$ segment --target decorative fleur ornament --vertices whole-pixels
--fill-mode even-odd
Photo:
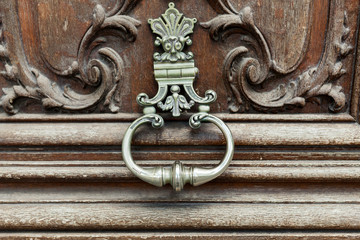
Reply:
[[[151,26],[153,33],[159,35],[155,41],[155,46],[162,46],[165,52],[163,54],[157,53],[154,54],[154,59],[157,61],[165,61],[176,62],[179,60],[189,60],[193,59],[193,54],[194,53],[190,52],[186,54],[182,52],[183,48],[187,45],[191,45],[192,41],[188,35],[193,33],[194,24],[197,22],[197,18],[187,18],[182,15],[175,7],[175,3],[169,3],[169,9],[160,18],[154,19],[149,19],[148,22]]]
[[[207,182],[217,177],[223,173],[229,165],[232,159],[234,148],[234,144],[231,132],[224,122],[215,116],[208,114],[210,110],[209,104],[216,100],[216,93],[212,90],[207,90],[204,97],[198,96],[194,90],[193,83],[198,72],[193,59],[193,54],[190,52],[186,54],[182,52],[186,44],[191,46],[192,42],[188,35],[192,33],[195,24],[198,20],[184,17],[175,7],[174,3],[170,3],[169,8],[159,19],[151,19],[148,21],[154,34],[158,35],[155,41],[155,45],[162,46],[165,52],[163,54],[157,53],[154,54],[154,76],[159,86],[157,94],[151,100],[146,93],[139,94],[137,98],[138,104],[144,107],[143,111],[145,115],[139,118],[132,123],[126,132],[122,144],[122,155],[126,165],[136,176],[145,181],[159,187],[170,183],[176,191],[181,191],[186,183],[197,186]],[[151,123],[154,128],[161,128],[164,124],[163,118],[157,114],[154,105],[165,111],[171,111],[173,116],[177,117],[181,115],[182,109],[191,109],[196,103],[199,103],[199,112],[192,115],[189,120],[189,125],[194,129],[200,127],[202,122],[210,122],[215,124],[221,130],[225,137],[227,144],[227,150],[225,156],[218,166],[211,168],[205,168],[184,166],[180,161],[175,162],[172,166],[164,167],[140,167],[134,161],[131,155],[131,144],[132,138],[137,128],[143,124],[147,123]],[[181,95],[181,86],[191,100],[189,102],[185,96]],[[167,96],[170,87],[171,96]],[[161,102],[166,98],[165,103]]]
[[[165,52],[163,54],[157,53],[154,54],[154,74],[159,86],[158,92],[154,98],[150,99],[147,94],[143,93],[139,94],[137,98],[138,105],[145,106],[144,113],[155,112],[155,110],[152,106],[156,105],[164,111],[171,111],[174,117],[180,116],[183,109],[189,109],[197,103],[202,104],[198,107],[208,112],[210,109],[209,104],[215,101],[217,97],[216,93],[212,90],[207,91],[204,98],[198,96],[193,87],[193,83],[199,71],[195,66],[192,51],[186,54],[182,51],[186,45],[191,45],[192,41],[189,36],[193,32],[194,24],[198,21],[194,18],[186,18],[176,9],[174,3],[169,3],[169,9],[160,18],[147,20],[154,34],[158,35],[155,41],[155,46],[161,46]],[[191,99],[190,101],[180,94],[181,90],[181,85]],[[166,98],[169,86],[172,95],[168,97],[164,103],[160,102]]]
[[[172,96],[168,96],[164,104],[161,102],[158,103],[158,107],[165,111],[171,110],[173,116],[177,117],[181,115],[181,109],[190,109],[195,103],[192,99],[189,103],[184,96],[179,94],[181,88],[177,85],[173,85],[170,89]]]

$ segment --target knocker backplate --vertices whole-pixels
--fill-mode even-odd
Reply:
[[[149,183],[159,187],[170,183],[176,191],[181,191],[186,183],[196,186],[205,183],[217,177],[223,173],[231,162],[234,150],[234,142],[230,130],[222,120],[208,113],[211,110],[209,104],[213,103],[217,97],[216,93],[212,90],[207,90],[204,97],[199,96],[194,90],[193,85],[199,71],[195,65],[193,52],[184,53],[183,49],[193,43],[189,36],[193,31],[194,25],[198,21],[194,18],[187,18],[175,8],[175,3],[170,3],[168,8],[162,16],[156,19],[149,19],[148,22],[153,32],[156,36],[155,45],[163,49],[163,53],[156,52],[153,56],[154,62],[154,76],[158,86],[158,92],[152,99],[145,93],[140,93],[137,98],[138,104],[144,107],[143,111],[145,115],[134,121],[128,129],[123,140],[122,149],[122,155],[127,167],[139,178]],[[183,165],[180,161],[176,161],[171,167],[148,167],[144,168],[136,165],[131,155],[131,143],[134,133],[139,126],[146,123],[151,123],[154,128],[164,127],[164,120],[160,115],[156,114],[156,106],[164,111],[171,111],[174,117],[179,117],[183,111],[189,110],[196,104],[198,104],[199,113],[195,113],[190,117],[189,122],[190,127],[194,128],[199,128],[202,122],[210,122],[215,124],[223,133],[227,142],[225,156],[218,166],[213,168],[203,168],[187,166]],[[185,92],[187,97],[180,93]],[[168,96],[169,89],[171,94]]]

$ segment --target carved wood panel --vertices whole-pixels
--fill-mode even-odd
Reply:
[[[193,44],[184,50],[192,52],[199,72],[195,84],[196,93],[203,97],[207,89],[216,90],[218,101],[211,106],[212,113],[226,121],[234,136],[235,146],[234,160],[227,171],[216,180],[198,188],[188,187],[181,193],[174,193],[170,187],[156,188],[137,180],[126,167],[121,158],[121,144],[126,129],[142,110],[136,102],[136,96],[143,91],[153,97],[158,89],[153,72],[153,54],[161,49],[154,45],[155,38],[148,23],[148,18],[158,18],[168,7],[170,0],[1,0],[0,5],[0,214],[0,239],[38,238],[43,239],[115,239],[119,238],[144,239],[295,239],[304,237],[318,239],[359,238],[360,155],[359,96],[360,91],[359,16],[360,3],[356,0],[175,0],[176,7],[188,17],[198,19],[191,37]],[[186,129],[188,114],[176,120],[169,114],[161,114],[167,121],[165,129],[154,131],[144,125],[134,136],[132,152],[138,164],[144,166],[164,166],[178,159],[195,166],[214,166],[223,155],[225,142],[221,132],[204,123],[201,131]]]
[[[334,1],[328,0],[298,1],[283,5],[282,1],[209,1],[196,4],[197,8],[191,9],[192,3],[179,2],[179,7],[190,13],[198,12],[199,23],[194,34],[194,44],[189,48],[194,52],[200,71],[197,81],[197,88],[199,92],[209,88],[219,92],[219,102],[214,108],[216,112],[229,113],[327,113],[331,112],[350,113],[351,89],[353,82],[353,70],[356,23],[356,1]],[[136,94],[145,90],[156,91],[150,58],[155,50],[152,44],[153,38],[146,19],[159,14],[167,2],[123,1],[88,3],[77,1],[9,1],[2,9],[2,53],[3,71],[1,85],[3,90],[1,104],[3,111],[13,115],[17,110],[39,113],[43,110],[55,110],[63,112],[122,112],[131,113],[140,111],[134,102]],[[274,10],[267,15],[268,8]],[[25,99],[36,99],[29,102]]]

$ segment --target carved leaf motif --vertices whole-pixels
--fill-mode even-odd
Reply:
[[[96,5],[95,10],[94,8],[93,19],[93,23],[92,27],[95,29],[99,29],[104,22],[105,20],[105,12],[104,8],[100,5]]]
[[[0,57],[5,58],[5,71],[0,72],[7,79],[20,82],[20,84],[8,89],[3,89],[4,94],[1,100],[0,104],[6,112],[14,114],[16,111],[13,104],[16,99],[20,97],[33,98],[41,101],[45,108],[59,108],[69,110],[83,110],[97,105],[100,101],[104,101],[103,106],[108,108],[112,112],[116,112],[120,110],[116,103],[119,101],[119,85],[123,77],[124,65],[123,61],[119,54],[113,49],[109,47],[101,47],[102,44],[106,42],[106,36],[97,37],[99,32],[105,29],[117,30],[122,32],[124,37],[129,41],[135,41],[140,23],[140,22],[132,17],[121,15],[133,8],[138,1],[124,0],[119,0],[115,8],[107,14],[101,5],[96,5],[93,12],[93,20],[92,25],[84,35],[79,47],[77,59],[66,70],[58,70],[53,68],[47,64],[51,71],[61,76],[76,78],[85,84],[96,88],[91,94],[79,94],[72,90],[70,86],[66,86],[62,87],[37,70],[29,67],[26,62],[22,64],[11,65],[10,59],[6,58],[8,54],[4,44],[0,42]],[[23,79],[25,75],[18,75],[19,68],[21,72],[29,72],[29,79]],[[25,82],[35,82],[35,86],[26,86]],[[23,52],[23,49],[16,49],[15,52]]]
[[[328,36],[328,39],[333,39],[333,42],[327,42],[325,55],[317,67],[311,67],[296,78],[288,81],[287,83],[275,86],[271,89],[262,90],[261,84],[271,81],[269,76],[285,76],[294,70],[288,72],[280,68],[273,59],[267,42],[263,35],[255,24],[251,8],[247,7],[238,12],[232,7],[229,1],[224,1],[220,0],[216,1],[208,0],[215,10],[225,13],[224,15],[220,15],[209,21],[201,24],[205,28],[209,29],[210,36],[214,41],[224,40],[230,35],[236,33],[245,34],[249,36],[255,49],[249,48],[245,44],[230,51],[226,57],[223,68],[223,78],[231,95],[229,98],[229,109],[233,112],[241,112],[248,111],[251,106],[260,111],[272,111],[283,110],[290,106],[305,106],[306,100],[316,96],[326,95],[332,98],[334,102],[329,108],[332,111],[339,111],[344,108],[346,100],[341,87],[336,84],[337,80],[346,73],[342,62],[351,52],[353,48],[347,41],[349,36],[350,30],[347,26],[347,14],[343,11],[343,23],[337,21],[333,15],[329,27],[331,30],[328,34],[334,33],[334,36]],[[336,4],[333,0],[331,7],[336,9]]]
[[[187,100],[183,95],[179,95],[178,92],[174,92],[172,96],[168,96],[164,104],[161,102],[158,103],[158,107],[162,109],[163,111],[167,111],[171,110],[173,116],[176,117],[180,116],[182,111],[181,109],[191,109],[192,105],[193,107],[195,103],[192,99],[189,103]]]

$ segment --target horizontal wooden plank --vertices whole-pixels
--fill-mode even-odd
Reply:
[[[309,124],[287,123],[227,123],[233,134],[236,145],[243,146],[354,146],[360,146],[360,126],[355,123],[340,123],[336,124],[314,123]],[[121,146],[122,139],[126,130],[129,125],[128,123],[53,123],[49,124],[37,123],[18,124],[12,123],[0,123],[0,146],[40,146],[44,145],[51,146],[73,145],[97,146],[101,145],[116,146]],[[224,140],[220,130],[210,124],[203,124],[203,127],[197,130],[193,130],[184,122],[169,122],[161,129],[153,129],[148,126],[142,127],[135,135],[134,144],[139,145],[158,145],[162,146],[171,145],[220,145],[224,144]]]
[[[345,161],[331,162],[323,161],[291,163],[285,161],[273,162],[260,162],[246,163],[233,164],[216,180],[224,182],[295,182],[360,182],[360,167],[358,162],[354,161]],[[8,182],[33,181],[57,181],[105,182],[114,181],[118,182],[129,181],[137,181],[131,172],[120,161],[104,162],[69,162],[29,162],[25,164],[22,162],[11,162],[3,163],[0,169],[0,181]],[[172,161],[140,161],[139,164],[144,166],[149,165],[153,166],[160,165],[171,165]],[[209,164],[216,164],[216,162],[207,161],[203,162],[195,161],[189,161],[188,164],[198,166],[209,166]]]
[[[331,183],[231,183],[213,182],[197,187],[186,186],[185,190],[180,193],[174,192],[170,186],[160,188],[154,187],[143,182],[130,182],[116,183],[112,182],[104,183],[32,183],[25,182],[23,183],[0,183],[0,203],[22,203],[40,203],[44,204],[55,203],[156,203],[164,202],[183,203],[221,203],[225,204],[232,203],[275,203],[282,204],[286,203],[341,204],[360,204],[360,185],[357,183],[337,184]]]
[[[137,113],[128,113],[106,114],[30,114],[25,114],[19,113],[15,115],[9,115],[5,113],[0,113],[0,122],[110,122],[133,121],[143,114]],[[241,122],[245,121],[256,122],[329,122],[355,122],[354,117],[347,113],[333,114],[261,114],[232,114],[214,113],[214,115],[226,121],[237,121]],[[185,120],[189,118],[191,114],[184,113],[182,116],[175,119]],[[161,114],[167,119],[174,120],[171,114]]]
[[[230,232],[223,232],[216,232],[124,232],[110,232],[106,233],[92,232],[68,233],[63,232],[51,233],[32,232],[24,233],[0,233],[0,240],[21,240],[28,239],[45,240],[58,239],[87,240],[89,239],[94,240],[115,240],[119,239],[138,240],[155,240],[159,239],[164,240],[189,240],[187,239],[196,240],[272,240],[276,239],[281,240],[298,240],[302,239],[329,240],[345,240],[360,239],[360,233],[353,232],[287,232],[283,233],[265,232],[243,232],[245,231],[237,232],[232,231]]]
[[[101,147],[101,151],[95,147],[86,146],[64,147],[53,147],[39,146],[33,147],[15,146],[10,148],[0,147],[0,161],[117,161],[122,159],[120,146],[106,147]],[[343,146],[338,148],[329,146],[327,147],[313,147],[309,148],[303,147],[287,147],[286,149],[281,146],[277,147],[248,147],[236,146],[233,159],[245,161],[268,160],[298,160],[360,160],[360,148],[349,146]],[[179,146],[134,146],[132,152],[134,159],[139,160],[173,160],[177,159],[186,160],[221,160],[225,151],[225,146],[183,146],[179,148]]]
[[[113,203],[111,204],[0,204],[0,230],[10,230],[24,231],[28,230],[41,231],[60,231],[64,230],[83,231],[146,230],[173,230],[177,229],[188,230],[294,230],[360,230],[360,206],[356,204],[246,204],[188,203],[155,203],[151,204],[133,203],[127,203],[121,204]]]

